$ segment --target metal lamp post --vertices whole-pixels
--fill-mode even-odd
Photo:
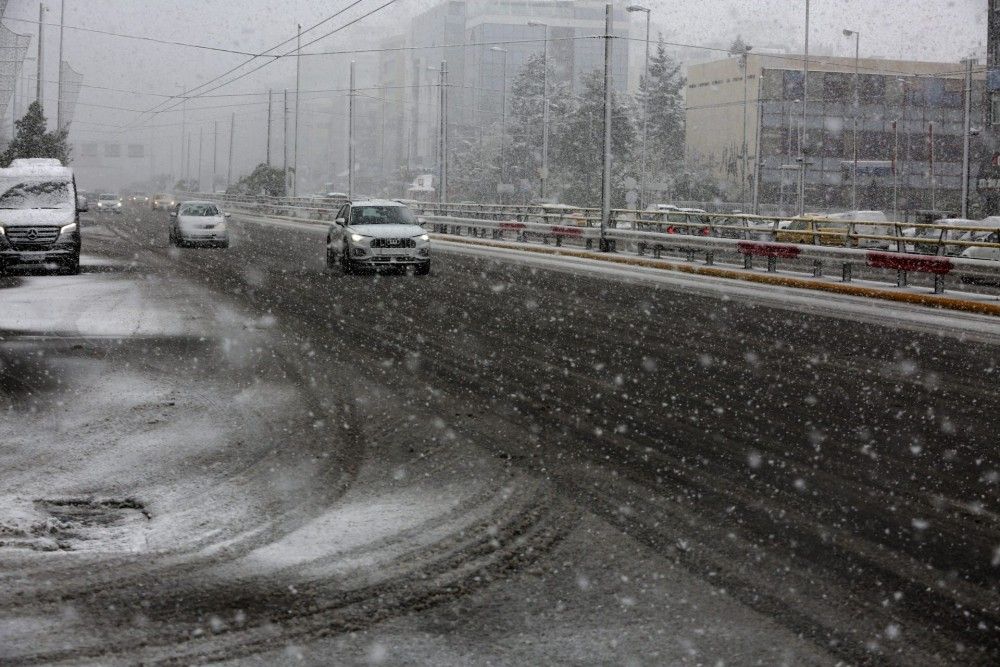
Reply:
[[[642,136],[640,166],[640,178],[638,208],[642,209],[645,203],[647,141],[648,111],[648,90],[643,99],[642,110]],[[637,5],[630,5],[625,8],[629,13],[644,12],[646,17],[645,55],[643,77],[648,80],[649,72],[650,21],[651,9]]]
[[[548,107],[548,85],[547,70],[548,48],[548,24],[534,21],[529,21],[527,25],[531,27],[540,27],[544,29],[543,52],[543,89],[542,93],[543,101],[542,136],[542,163],[540,177],[540,197],[543,201],[546,196],[546,187],[548,175],[548,116],[549,112]]]
[[[852,210],[858,210],[857,195],[858,145],[858,117],[860,105],[859,85],[860,81],[859,76],[859,52],[860,32],[848,29],[844,29],[842,34],[846,37],[855,37],[855,58],[853,120],[853,157],[852,180]]]
[[[803,92],[799,150],[800,176],[799,180],[798,207],[798,214],[803,216],[805,209],[805,194],[808,165],[805,152],[805,147],[807,140],[808,84],[809,58],[809,32],[810,10],[810,0],[805,0],[805,7],[804,53],[803,66]]]
[[[499,198],[501,203],[503,203],[503,193],[502,189],[505,183],[505,145],[506,123],[506,100],[507,78],[507,49],[495,46],[490,48],[490,51],[503,54],[503,72],[501,98],[501,117],[500,157],[499,172],[500,187]]]

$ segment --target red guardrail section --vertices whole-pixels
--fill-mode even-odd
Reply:
[[[553,226],[551,229],[551,233],[556,236],[566,236],[581,237],[583,234],[583,229],[579,227],[573,227]]]
[[[781,258],[798,258],[801,249],[793,245],[758,242],[748,242],[744,241],[737,244],[737,249],[740,254]]]
[[[950,260],[944,257],[898,254],[883,252],[868,252],[867,257],[867,265],[874,268],[890,269],[937,274],[946,274],[952,271],[954,266]]]

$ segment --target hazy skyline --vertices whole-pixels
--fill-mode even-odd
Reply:
[[[149,141],[160,137],[163,153],[174,148],[163,135],[181,124],[181,109],[142,117],[138,112],[152,109],[171,96],[210,80],[247,60],[247,56],[123,38],[69,29],[65,31],[64,58],[85,76],[70,141]],[[343,1],[335,4],[327,0],[205,0],[197,3],[154,0],[66,0],[65,25],[257,53],[295,36],[296,22],[308,27],[345,8],[344,13],[303,37],[303,44],[381,6],[386,0]],[[810,30],[811,49],[817,55],[853,56],[853,42],[841,36],[844,27],[861,31],[861,56],[954,62],[980,49],[985,40],[986,0],[916,0],[906,3],[905,17],[897,4],[878,0],[813,0]],[[804,22],[804,0],[655,0],[651,2],[654,35],[660,31],[668,41],[695,46],[725,45],[738,35],[761,48],[782,47],[792,51],[801,50]],[[237,114],[237,143],[263,146],[261,131],[266,112],[265,98],[237,95],[294,86],[295,57],[267,64],[254,73],[188,104],[183,122],[208,132]],[[376,48],[385,37],[406,32],[411,15],[435,4],[437,0],[398,0],[354,25],[305,48],[305,52]],[[35,57],[38,7],[37,0],[11,0],[5,12],[5,24],[16,32],[33,35],[28,58]],[[54,113],[58,28],[46,26],[46,113],[52,121]],[[25,97],[34,97],[34,61],[26,63],[22,76]],[[248,149],[237,162],[240,169],[257,160],[263,149]],[[59,23],[59,0],[49,0],[45,22]],[[634,19],[635,36],[642,35],[641,19]],[[117,128],[123,125],[136,128],[123,135]],[[260,58],[240,73],[266,62]],[[294,41],[280,51],[293,49]],[[309,75],[317,77],[314,65]]]

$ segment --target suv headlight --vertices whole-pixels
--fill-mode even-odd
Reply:
[[[429,234],[424,234],[420,235],[416,238],[421,241],[429,241],[430,239]]]
[[[353,242],[358,243],[362,242],[366,237],[360,234],[355,233],[351,233],[350,237]]]

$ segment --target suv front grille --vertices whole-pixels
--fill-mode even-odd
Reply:
[[[411,238],[377,238],[372,240],[371,245],[372,248],[414,248],[416,245],[416,241]]]
[[[10,244],[16,249],[43,249],[53,244],[58,239],[60,227],[55,226],[33,226],[29,227],[6,227],[5,233]]]

